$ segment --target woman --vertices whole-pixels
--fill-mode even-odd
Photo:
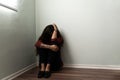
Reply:
[[[39,63],[40,69],[38,74],[38,78],[45,77],[45,78],[49,78],[51,75],[51,71],[56,71],[61,69],[63,65],[61,58],[61,56],[60,51],[63,44],[63,39],[56,25],[54,24],[50,25],[46,26],[46,27],[43,32],[39,39],[38,40],[35,45],[37,50],[37,54],[39,54]]]

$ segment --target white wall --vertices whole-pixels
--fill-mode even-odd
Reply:
[[[35,10],[34,0],[23,0],[23,2],[19,7],[18,12],[13,11],[6,8],[4,8],[0,6],[0,79],[9,75],[24,68],[25,67],[30,65],[34,63],[35,63],[35,54],[34,50],[35,36],[36,33],[35,28]]]
[[[119,65],[120,63],[120,0],[36,0],[36,32],[37,40],[45,26],[51,23],[55,22],[62,33],[62,34],[64,37],[65,43],[64,45],[62,54],[63,58],[65,64],[88,64],[107,65]]]

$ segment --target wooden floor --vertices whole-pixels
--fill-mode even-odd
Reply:
[[[54,73],[52,75],[49,79],[41,78],[39,79],[37,78],[38,68],[35,68],[31,70],[16,78],[13,80],[120,80],[120,70],[111,70],[97,69],[78,69],[68,68],[64,68],[62,71]]]

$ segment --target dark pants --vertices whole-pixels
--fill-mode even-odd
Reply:
[[[63,65],[60,54],[60,51],[56,52],[49,50],[50,49],[39,48],[38,52],[39,56],[39,65],[41,68],[41,63],[44,63],[46,66],[46,64],[50,64],[50,66],[51,70],[55,70],[54,71],[61,69],[62,65]]]

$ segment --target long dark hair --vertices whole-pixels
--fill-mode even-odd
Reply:
[[[51,40],[51,39],[54,29],[53,25],[49,25],[47,26],[46,26],[41,35],[39,39],[40,40],[44,43],[49,44]],[[62,37],[58,29],[57,30],[57,38],[62,38]],[[63,42],[62,43],[63,45]]]
[[[41,35],[39,39],[40,40],[44,43],[49,43],[51,39],[52,34],[54,30],[54,27],[51,25],[47,25],[49,26],[46,26]]]

